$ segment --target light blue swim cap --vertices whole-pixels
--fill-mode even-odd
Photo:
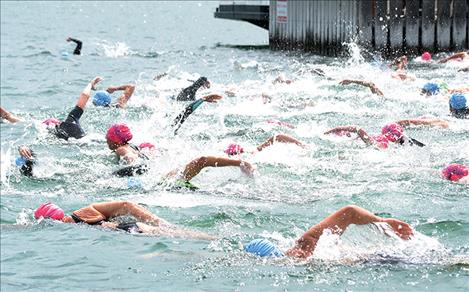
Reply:
[[[97,106],[109,106],[111,102],[111,97],[109,93],[105,91],[97,91],[93,97],[93,104]]]
[[[429,93],[433,95],[437,94],[440,90],[440,86],[439,85],[435,83],[429,83],[431,82],[427,83],[423,86],[422,91],[426,93]]]
[[[141,188],[142,186],[142,181],[140,179],[132,177],[129,177],[127,183],[128,188]]]
[[[21,156],[20,156],[16,158],[15,163],[17,167],[21,167],[25,164],[27,159],[25,157]]]
[[[250,242],[246,245],[244,249],[245,251],[262,257],[269,256],[279,257],[283,256],[283,254],[273,243],[266,239],[255,239]]]
[[[458,93],[452,94],[449,100],[449,104],[451,108],[458,110],[465,108],[467,104],[467,100],[464,94]]]

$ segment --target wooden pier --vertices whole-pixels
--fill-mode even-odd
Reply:
[[[443,51],[456,51],[469,49],[469,0],[310,0],[270,0],[268,22],[270,48],[274,49],[289,50],[297,49],[314,52],[326,55],[336,55],[342,52],[345,43],[354,42],[371,51],[377,51],[387,55],[396,55],[404,53],[420,53],[424,51],[436,52]],[[236,6],[236,1],[231,5]]]

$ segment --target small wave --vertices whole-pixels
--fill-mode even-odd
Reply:
[[[54,54],[50,51],[47,50],[43,51],[36,53],[28,55],[23,56],[26,58],[30,58],[40,56],[54,56]]]

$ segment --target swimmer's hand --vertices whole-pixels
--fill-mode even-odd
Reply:
[[[33,160],[34,158],[32,152],[27,146],[23,145],[22,145],[18,147],[18,151],[21,156],[28,159]]]
[[[91,88],[92,90],[96,90],[96,86],[95,88],[96,84],[98,84],[101,80],[102,82],[103,78],[98,76],[96,77],[90,82],[91,84]]]
[[[207,102],[214,103],[215,103],[219,100],[222,99],[222,96],[218,94],[211,94],[204,96],[202,99]]]
[[[384,95],[384,93],[378,88],[377,87],[375,84],[371,83],[369,89],[370,87],[371,92],[374,94],[376,94],[383,97]]]
[[[65,40],[68,42],[70,42],[72,40],[71,37],[69,37]]]
[[[249,163],[245,161],[242,161],[239,166],[242,172],[246,175],[250,177],[253,177],[253,172],[254,174],[255,167]]]
[[[117,90],[117,88],[112,86],[111,86],[107,88],[106,91],[111,94]]]
[[[397,219],[391,218],[384,218],[383,221],[384,222],[391,226],[395,233],[397,235],[403,239],[406,240],[410,239],[413,235],[413,231],[411,226],[405,222],[402,221]]]

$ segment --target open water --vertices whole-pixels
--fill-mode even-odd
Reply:
[[[350,44],[350,52],[339,59],[307,54],[269,51],[267,31],[245,23],[213,18],[216,2],[6,2],[1,1],[1,105],[24,119],[20,124],[1,123],[1,291],[32,290],[52,291],[75,290],[189,291],[200,290],[334,290],[365,291],[400,290],[467,291],[469,280],[469,187],[440,179],[439,170],[450,162],[469,163],[469,121],[450,118],[445,97],[423,98],[418,90],[426,81],[445,82],[451,87],[468,85],[468,73],[457,73],[459,64],[425,64],[411,58],[408,70],[418,79],[403,82],[390,78],[390,72],[379,58]],[[52,201],[70,212],[94,202],[125,199],[141,203],[158,215],[179,226],[216,235],[219,239],[210,241],[132,235],[90,227],[33,220],[33,211],[41,202]],[[399,218],[412,224],[416,231],[414,239],[406,242],[385,236],[371,226],[352,226],[340,239],[333,235],[324,234],[313,257],[305,261],[257,258],[242,251],[242,245],[255,238],[265,237],[286,249],[308,228],[335,210],[347,204],[356,204],[383,216]],[[236,168],[204,170],[193,182],[202,189],[196,192],[167,190],[158,185],[160,175],[201,155],[222,155],[227,144],[236,142],[250,148],[281,131],[309,143],[309,150],[278,144],[258,154],[242,157],[258,166],[254,178],[247,178]],[[85,85],[97,74],[105,78],[100,87],[132,82],[138,86],[126,110],[97,108],[89,104],[82,118],[82,125],[88,135],[82,140],[65,142],[50,136],[40,123],[46,117],[65,118]],[[325,130],[339,125],[356,124],[375,134],[387,122],[429,114],[449,120],[449,129],[415,127],[406,131],[413,137],[425,143],[427,147],[392,148],[386,151],[367,148],[358,140],[322,135]],[[114,157],[105,145],[104,132],[114,122],[127,122],[133,131],[135,142],[153,141],[158,150],[149,173],[141,177],[142,188],[129,188],[126,179],[113,177],[110,173],[117,168]],[[172,102],[171,97],[199,76],[207,76],[214,86],[198,94],[236,89],[236,97],[225,97],[219,104],[204,104],[187,120],[175,138],[169,124],[185,105]],[[15,166],[16,149],[19,144],[31,145],[39,158],[34,179],[21,176]],[[386,94],[384,99],[361,87],[337,85],[342,78],[360,78],[374,81]],[[74,46],[64,41],[69,35],[84,41],[83,56],[71,56]],[[273,85],[272,80],[280,74],[296,80],[290,85]],[[322,68],[330,78],[324,78],[308,72],[312,68]],[[293,129],[272,124],[267,120],[280,120],[293,125]],[[272,96],[272,104],[263,104],[261,93]],[[157,82],[152,78],[164,71],[170,74]]]

